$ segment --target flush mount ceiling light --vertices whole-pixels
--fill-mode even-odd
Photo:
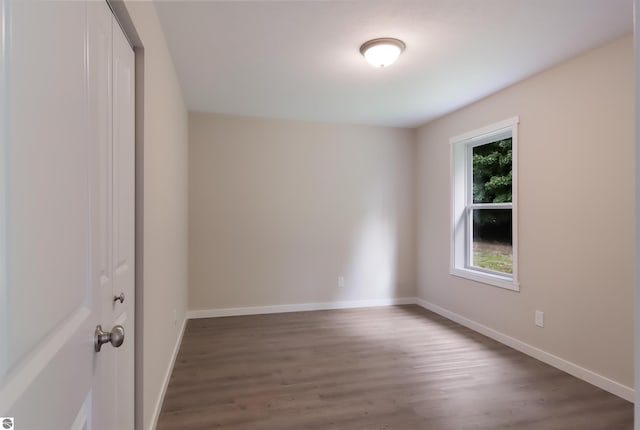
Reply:
[[[406,46],[401,40],[390,38],[378,38],[365,42],[360,48],[360,52],[365,58],[368,63],[374,67],[383,68],[388,66],[395,62]]]

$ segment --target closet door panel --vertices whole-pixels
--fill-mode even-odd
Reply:
[[[135,112],[134,86],[135,80],[134,53],[118,24],[114,20],[113,27],[113,174],[114,233],[113,238],[114,282],[114,297],[124,293],[124,303],[115,302],[113,317],[115,323],[123,326],[127,334],[127,341],[119,350],[115,360],[117,378],[116,387],[118,409],[117,413],[119,429],[131,429],[134,421],[134,349],[135,260]]]

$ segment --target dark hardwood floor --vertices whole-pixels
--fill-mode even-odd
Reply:
[[[164,402],[157,430],[229,429],[234,430],[358,430],[553,429],[608,430],[633,428],[633,405],[628,402],[415,305],[189,320]]]

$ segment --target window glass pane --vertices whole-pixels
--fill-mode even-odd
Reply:
[[[513,269],[512,236],[512,209],[472,209],[473,224],[472,227],[473,250],[471,257],[471,266],[512,275]]]
[[[508,138],[472,148],[473,160],[473,203],[503,203],[512,201],[512,138]]]

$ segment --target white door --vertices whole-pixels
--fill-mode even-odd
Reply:
[[[109,321],[111,325],[121,325],[125,329],[127,340],[118,350],[110,350],[114,355],[116,391],[115,396],[115,415],[117,420],[115,429],[121,430],[133,429],[134,418],[134,341],[135,229],[135,126],[134,122],[135,114],[134,89],[135,74],[134,67],[134,53],[117,22],[112,17],[113,29],[112,93],[113,97],[113,175],[112,179],[113,189],[113,232],[112,236],[113,274],[113,289],[110,296],[111,312],[104,320]],[[114,301],[113,297],[125,297],[122,303]]]
[[[67,2],[32,0],[0,1],[0,417],[14,417],[17,430],[97,429],[133,429],[133,284],[124,286],[116,281],[120,271],[133,273],[133,250],[126,257],[126,271],[120,265],[124,252],[116,249],[122,241],[116,232],[125,221],[115,221],[115,199],[122,205],[130,204],[131,210],[119,209],[133,217],[133,183],[129,184],[132,193],[126,198],[115,197],[117,189],[126,188],[114,166],[127,150],[115,156],[113,103],[112,36],[117,30],[106,4],[91,2]],[[119,321],[125,328],[125,342],[119,350],[106,343],[98,354],[94,350],[94,330],[99,323],[108,331]],[[113,302],[115,288],[125,292],[125,303]],[[133,158],[133,134],[131,130],[130,151]],[[134,233],[131,229],[129,242],[132,249]]]
[[[134,190],[135,172],[134,79],[134,54],[121,29],[104,2],[89,2],[87,16],[89,113],[91,139],[95,144],[94,161],[95,187],[93,191],[98,239],[93,244],[95,271],[99,287],[100,321],[103,331],[119,325],[124,328],[126,341],[117,350],[106,345],[101,350],[96,362],[95,393],[93,400],[94,422],[101,422],[99,429],[133,429],[134,417],[134,284],[135,273],[134,248],[135,199]]]

